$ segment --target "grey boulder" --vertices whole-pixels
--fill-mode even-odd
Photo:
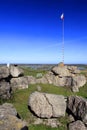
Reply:
[[[41,118],[45,118],[58,117],[65,116],[66,106],[66,100],[64,96],[51,94],[36,92],[35,92],[30,95],[28,105],[29,107],[35,114],[36,115]]]
[[[9,82],[1,81],[0,84],[0,98],[3,99],[9,99],[11,96],[11,88]]]
[[[68,110],[69,114],[71,114],[75,117],[76,121],[77,119],[83,121],[81,122],[85,122],[83,123],[87,125],[87,100],[81,97],[75,96],[70,96],[69,98],[68,96],[67,103],[67,112]]]
[[[28,87],[28,78],[26,77],[19,77],[17,78],[12,78],[10,82],[11,82],[11,84],[12,90],[21,89],[29,88]]]
[[[69,130],[87,130],[87,129],[82,121],[78,120],[75,122],[73,122],[69,124]]]
[[[17,112],[13,105],[9,103],[5,103],[2,105],[0,105],[0,119],[6,115],[10,114],[11,115],[17,116]]]
[[[68,69],[70,73],[75,74],[79,74],[80,72],[80,70],[76,67],[78,66],[67,66],[67,70]]]
[[[36,78],[32,76],[27,76],[28,80],[28,84],[36,84]]]
[[[55,85],[56,86],[71,86],[72,78],[70,77],[66,77],[68,76],[64,77],[66,76],[60,78],[57,74],[56,77],[52,72],[48,72],[45,76],[45,78],[46,78],[48,83],[51,84]]]
[[[0,68],[0,79],[9,77],[10,74],[9,71],[8,67],[3,66],[1,67]]]
[[[14,108],[12,104],[6,103],[2,105],[0,105],[0,130],[28,130],[27,123],[24,121],[23,121],[17,117],[17,112],[15,108]]]
[[[70,76],[70,73],[68,69],[67,70],[67,66],[62,66],[64,67],[59,66],[55,66],[54,68],[53,66],[52,72],[57,75],[59,75],[59,77]]]
[[[12,77],[19,77],[19,76],[24,74],[24,73],[23,69],[22,69],[17,66],[13,66],[11,65],[9,69],[10,69],[10,73]]]
[[[36,83],[48,84],[47,83],[49,82],[47,80],[44,76],[41,78],[36,79]]]
[[[74,92],[78,92],[80,87],[84,86],[86,83],[86,77],[83,75],[75,75],[77,76],[73,76],[72,79],[72,91]]]

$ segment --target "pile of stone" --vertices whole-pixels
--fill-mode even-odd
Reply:
[[[28,130],[27,123],[25,121],[21,120],[21,119],[18,114],[16,110],[13,106],[12,104],[6,103],[2,105],[0,105],[0,130]]]
[[[61,66],[60,64],[57,66],[53,67],[53,68],[46,76],[47,79],[49,83],[51,83],[57,86],[66,86],[70,87],[73,92],[78,92],[80,87],[84,86],[86,83],[86,77],[85,76],[80,74],[80,70],[77,70],[79,69],[75,66]]]
[[[28,83],[31,84],[41,83],[45,84],[49,83],[47,84],[52,84],[56,86],[66,86],[70,87],[70,89],[74,92],[78,92],[80,87],[84,86],[86,83],[86,77],[84,75],[80,74],[80,70],[75,66],[65,66],[62,64],[60,64],[52,68],[52,70],[50,71],[41,78],[37,79],[36,78],[32,76],[28,76]]]
[[[69,127],[66,129],[71,130],[87,130],[87,99],[81,98],[83,97],[75,96],[71,96],[67,97],[67,98],[61,95],[49,94],[47,93],[36,92],[32,93],[29,97],[29,101],[28,104],[29,108],[33,115],[35,115],[37,118],[35,122],[33,123],[36,124],[41,124],[50,125],[52,127],[57,127],[62,125],[59,121],[58,119],[61,117],[65,117],[65,113],[69,114],[68,115],[68,121],[69,119],[67,126]]]
[[[17,66],[13,66],[7,67],[8,66],[3,66],[1,67],[0,68],[0,99],[9,99],[11,96],[12,91],[13,91],[18,88],[20,89],[27,88],[28,88],[28,82],[27,78],[23,76],[23,70]]]

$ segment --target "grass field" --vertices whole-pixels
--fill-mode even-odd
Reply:
[[[37,74],[40,73],[42,74],[42,76],[47,73],[47,70],[41,69],[35,69],[28,67],[22,67],[22,68],[24,71],[24,75],[27,76],[31,76],[31,75],[35,77],[36,77]]]

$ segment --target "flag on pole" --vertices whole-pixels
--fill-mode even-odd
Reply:
[[[64,18],[64,13],[62,13],[60,18],[61,18],[62,21]]]

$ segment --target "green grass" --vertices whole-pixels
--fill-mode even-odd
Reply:
[[[83,70],[82,69],[81,74],[87,77],[87,70]]]
[[[87,66],[83,66],[84,69],[79,71],[81,71],[81,74],[85,75],[87,78]]]
[[[28,128],[31,130],[68,130],[66,128],[62,126],[63,127],[53,128],[43,125],[36,125],[38,126],[34,125],[32,125]]]
[[[68,121],[67,118],[67,116],[66,116],[62,118],[60,118],[60,122],[64,125],[63,126],[56,128],[52,128],[42,125],[32,125],[33,122],[35,118],[32,114],[28,109],[28,103],[29,95],[33,92],[37,91],[37,86],[39,85],[41,88],[41,92],[49,93],[53,94],[57,94],[66,96],[75,95],[82,96],[86,98],[87,96],[87,84],[83,87],[79,89],[81,90],[77,93],[73,93],[69,88],[63,87],[57,87],[53,85],[45,84],[46,85],[42,84],[38,84],[34,85],[29,85],[29,88],[28,89],[18,90],[14,93],[13,97],[14,98],[8,101],[8,102],[12,103],[16,109],[22,119],[27,121],[29,125],[29,130],[67,130],[66,125]]]
[[[76,93],[76,95],[81,96],[85,98],[87,98],[87,84],[86,84],[78,90],[80,91]]]
[[[35,77],[36,77],[37,74],[40,73],[43,75],[47,73],[47,70],[38,69],[34,69],[29,67],[22,67],[22,68],[24,71],[24,75],[27,76],[31,76],[31,75]]]

